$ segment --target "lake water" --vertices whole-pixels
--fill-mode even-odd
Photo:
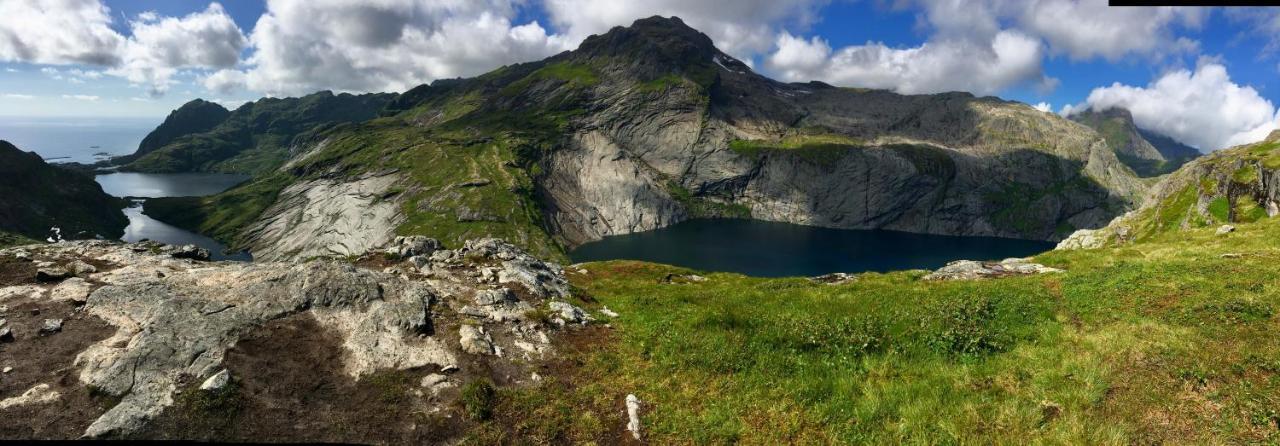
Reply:
[[[206,196],[221,192],[249,179],[247,175],[203,173],[156,174],[120,172],[95,176],[96,180],[109,195],[120,197],[137,197],[146,198],[192,196]]]
[[[935,269],[955,260],[996,260],[1011,257],[1024,257],[1052,249],[1054,244],[1046,242],[988,237],[957,237],[878,230],[845,230],[752,220],[691,220],[658,230],[610,237],[580,246],[568,254],[574,262],[628,259],[668,264],[706,271],[733,272],[762,277],[813,276],[836,272],[854,273],[872,271],[880,272],[911,269]]]
[[[97,181],[108,194],[119,197],[151,198],[185,196],[203,196],[215,194],[247,180],[249,176],[241,175],[197,173],[171,174],[112,173],[95,176]],[[248,252],[226,253],[226,246],[211,238],[165,223],[143,214],[142,200],[133,200],[133,205],[123,211],[130,222],[121,240],[135,242],[146,239],[173,245],[193,244],[209,250],[213,260],[226,260],[249,261],[253,259]]]

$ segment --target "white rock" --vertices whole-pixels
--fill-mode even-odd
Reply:
[[[0,410],[32,404],[52,402],[60,398],[60,394],[56,391],[52,390],[48,384],[39,384],[29,389],[19,396],[0,400]]]
[[[209,391],[216,391],[221,390],[229,384],[230,380],[230,375],[228,369],[223,369],[207,379],[200,385],[200,390]]]
[[[633,437],[637,440],[640,440],[641,436],[641,428],[639,416],[639,411],[642,403],[640,399],[633,394],[628,394],[625,400],[626,409],[628,418],[627,430],[631,432]]]
[[[1236,228],[1232,225],[1223,225],[1218,228],[1215,233],[1217,235],[1224,235],[1235,231]]]
[[[619,317],[619,314],[607,308],[607,306],[600,309],[600,313],[606,316],[611,318],[615,318]]]
[[[474,325],[464,324],[459,328],[460,345],[463,351],[474,354],[483,355],[495,354],[492,338],[485,332],[483,328]]]

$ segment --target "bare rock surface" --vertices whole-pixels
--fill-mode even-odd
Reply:
[[[968,260],[962,260],[950,262],[945,266],[925,276],[923,280],[967,280],[1050,273],[1059,273],[1063,270],[1031,262],[1027,259],[1017,258],[1011,258],[996,262],[987,262]]]
[[[91,344],[75,357],[73,367],[80,384],[119,399],[84,430],[85,437],[124,436],[139,430],[170,406],[181,389],[198,384],[209,389],[226,387],[229,377],[223,360],[237,341],[270,322],[304,313],[342,341],[341,371],[356,380],[388,370],[460,370],[480,362],[507,361],[483,369],[514,370],[528,365],[505,360],[503,352],[516,351],[525,359],[537,359],[552,351],[549,333],[561,327],[527,316],[539,308],[582,323],[588,320],[585,311],[561,301],[571,295],[561,267],[535,259],[505,241],[490,239],[473,241],[456,250],[443,250],[435,240],[403,239],[395,242],[420,262],[387,259],[381,251],[372,251],[354,263],[320,260],[302,263],[209,262],[172,254],[173,250],[98,241],[73,242],[23,248],[32,261],[63,263],[70,257],[112,267],[57,283],[32,283],[0,289],[0,302],[71,302],[78,313],[104,321],[116,331],[106,339]],[[41,333],[54,334],[63,327],[60,318],[45,320]],[[447,379],[427,385],[434,395],[452,386]],[[483,318],[459,310],[483,307]],[[532,376],[529,369],[510,376]],[[463,355],[484,356],[463,361]],[[0,250],[0,255],[12,255],[12,250]]]

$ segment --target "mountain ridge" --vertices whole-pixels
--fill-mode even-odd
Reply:
[[[1091,129],[1023,104],[966,94],[903,95],[877,90],[839,88],[820,83],[782,83],[756,74],[744,64],[714,48],[706,36],[675,19],[653,17],[586,39],[580,48],[539,61],[507,66],[474,78],[437,81],[400,94],[374,119],[309,133],[284,166],[222,196],[157,207],[158,216],[205,215],[181,223],[244,247],[266,250],[285,245],[299,247],[283,257],[329,253],[330,249],[248,228],[261,219],[324,219],[353,222],[361,220],[356,204],[334,212],[307,206],[305,183],[341,196],[379,196],[354,185],[385,173],[395,176],[379,199],[363,200],[364,206],[385,202],[396,206],[394,222],[371,229],[375,234],[427,234],[453,243],[478,234],[502,235],[540,254],[550,254],[603,236],[661,228],[694,217],[743,217],[840,228],[887,229],[954,235],[984,235],[1055,240],[1078,228],[1099,227],[1135,203],[1145,187]],[[331,246],[339,253],[382,242],[382,235],[349,247]]]

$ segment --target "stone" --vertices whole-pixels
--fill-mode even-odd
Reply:
[[[75,260],[67,265],[66,267],[74,276],[83,276],[97,272],[97,268],[92,265],[80,260]]]
[[[515,297],[509,289],[505,288],[499,288],[501,289],[483,290],[477,292],[474,300],[477,305],[486,306],[497,305],[508,302],[515,301]]]
[[[641,427],[639,413],[642,403],[640,399],[633,394],[628,394],[625,399],[625,403],[628,420],[626,428],[631,434],[635,440],[641,440]]]
[[[409,258],[419,256],[429,256],[441,248],[441,243],[435,239],[423,236],[396,236],[386,251],[387,254],[401,258]]]
[[[12,332],[11,328],[7,326],[0,326],[0,342],[11,342],[15,341],[15,337]]]
[[[1236,228],[1232,225],[1227,224],[1219,227],[1215,232],[1216,235],[1222,236],[1235,231]]]
[[[1011,258],[996,262],[984,262],[968,260],[960,260],[951,262],[943,267],[924,276],[922,280],[967,280],[1004,277],[1008,276],[1053,273],[1060,273],[1064,270],[1033,263],[1026,259],[1016,258]]]
[[[0,369],[0,373],[4,373],[7,374],[12,372],[13,371],[13,367],[5,366],[1,371]]]
[[[494,347],[491,336],[484,331],[483,327],[466,324],[462,324],[459,329],[460,345],[463,351],[469,353],[479,355],[491,355],[496,353]]]
[[[1225,253],[1220,255],[1220,258],[1227,259],[1238,259],[1243,257],[1243,254],[1239,253]]]
[[[38,384],[27,390],[19,396],[4,399],[0,401],[0,410],[33,404],[46,403],[56,401],[61,395],[56,391],[51,389],[50,384]]]
[[[809,279],[816,283],[820,283],[832,285],[838,285],[853,282],[858,278],[854,275],[840,272],[837,272],[813,277]]]
[[[619,314],[611,310],[606,306],[600,309],[600,313],[610,318],[615,318],[619,317]]]
[[[203,391],[219,391],[225,388],[230,382],[230,375],[228,369],[223,369],[216,373],[204,381],[199,388]]]
[[[1106,243],[1106,239],[1103,235],[1103,231],[1095,229],[1081,229],[1075,231],[1056,245],[1054,250],[1096,249],[1102,247]]]
[[[39,330],[39,334],[44,335],[49,335],[57,333],[62,330],[63,323],[63,319],[54,319],[44,319],[40,329]]]
[[[93,289],[93,285],[81,278],[77,277],[73,277],[63,281],[49,291],[49,297],[54,300],[61,301],[70,301],[78,305],[85,303]]]
[[[590,316],[582,309],[566,302],[553,301],[548,304],[548,308],[564,323],[585,323],[591,320]]]
[[[63,280],[71,276],[71,272],[64,268],[49,266],[51,267],[38,268],[36,276],[36,280],[39,282],[55,282]]]
[[[198,261],[208,261],[211,257],[210,251],[193,244],[188,244],[172,248],[173,249],[169,256],[174,258],[195,260]]]

